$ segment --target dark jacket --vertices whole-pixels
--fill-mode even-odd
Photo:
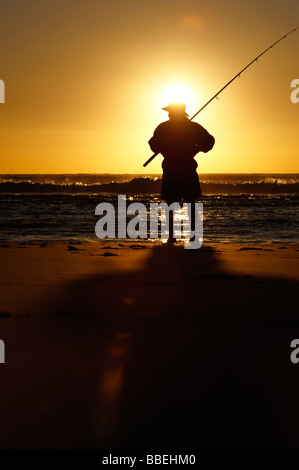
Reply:
[[[153,152],[162,154],[164,158],[162,166],[164,170],[167,169],[177,170],[179,172],[190,169],[196,168],[197,164],[193,157],[200,151],[205,153],[213,148],[215,141],[214,137],[208,133],[203,126],[186,118],[181,120],[170,120],[162,123],[155,129],[153,137],[149,140],[149,144]]]
[[[197,153],[201,151],[205,153],[213,148],[215,141],[214,137],[207,132],[201,125],[186,118],[178,120],[170,120],[162,123],[157,127],[152,138],[148,141],[153,153],[161,153],[164,158],[162,165],[163,172],[161,198],[165,200],[169,203],[174,202],[179,202],[182,198],[186,201],[193,201],[201,196],[200,186],[196,170],[197,164],[194,158]]]

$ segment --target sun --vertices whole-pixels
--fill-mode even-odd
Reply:
[[[191,89],[186,86],[185,84],[181,83],[173,83],[163,90],[160,95],[160,101],[161,105],[166,106],[170,103],[185,103],[187,106],[194,103],[194,94]]]

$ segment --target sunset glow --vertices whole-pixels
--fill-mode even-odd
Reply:
[[[297,25],[293,18],[299,18],[299,3],[289,0],[276,4],[269,15],[269,2],[257,0],[242,2],[235,0],[207,2],[170,0],[145,2],[135,0],[108,2],[72,2],[49,0],[38,3],[34,0],[23,2],[3,2],[0,19],[0,45],[1,57],[0,78],[5,84],[5,103],[0,104],[0,173],[161,173],[161,156],[144,169],[142,165],[151,153],[148,144],[154,130],[168,115],[161,109],[173,101],[184,101],[190,117],[261,51]],[[216,143],[211,154],[197,156],[201,172],[279,172],[290,173],[299,171],[298,144],[299,105],[291,101],[291,82],[298,78],[298,54],[299,34],[298,30],[272,49],[238,79],[194,119],[215,135]]]
[[[181,83],[176,83],[171,85],[161,92],[161,103],[166,103],[162,106],[166,106],[170,103],[185,103],[188,109],[189,104],[194,104],[195,98],[195,94],[185,85]]]

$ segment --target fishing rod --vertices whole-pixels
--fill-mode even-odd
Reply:
[[[298,29],[298,27],[297,27],[283,36],[271,45],[256,57],[245,67],[238,73],[222,88],[208,101],[189,119],[192,120],[209,104],[216,98],[217,98],[219,94],[233,82],[236,78],[240,77],[242,73],[261,57],[263,55],[269,50],[272,48],[283,39]],[[143,165],[145,168],[160,152],[153,154]]]

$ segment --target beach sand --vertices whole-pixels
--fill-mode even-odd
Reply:
[[[213,244],[197,250],[186,250],[181,246],[170,247],[159,243],[56,243],[52,242],[4,243],[0,244],[1,267],[0,337],[5,343],[5,364],[0,364],[0,448],[149,448],[188,449],[239,448],[297,448],[299,440],[299,410],[297,405],[299,388],[299,365],[290,361],[290,342],[299,336],[298,284],[299,278],[299,245],[267,244]]]

